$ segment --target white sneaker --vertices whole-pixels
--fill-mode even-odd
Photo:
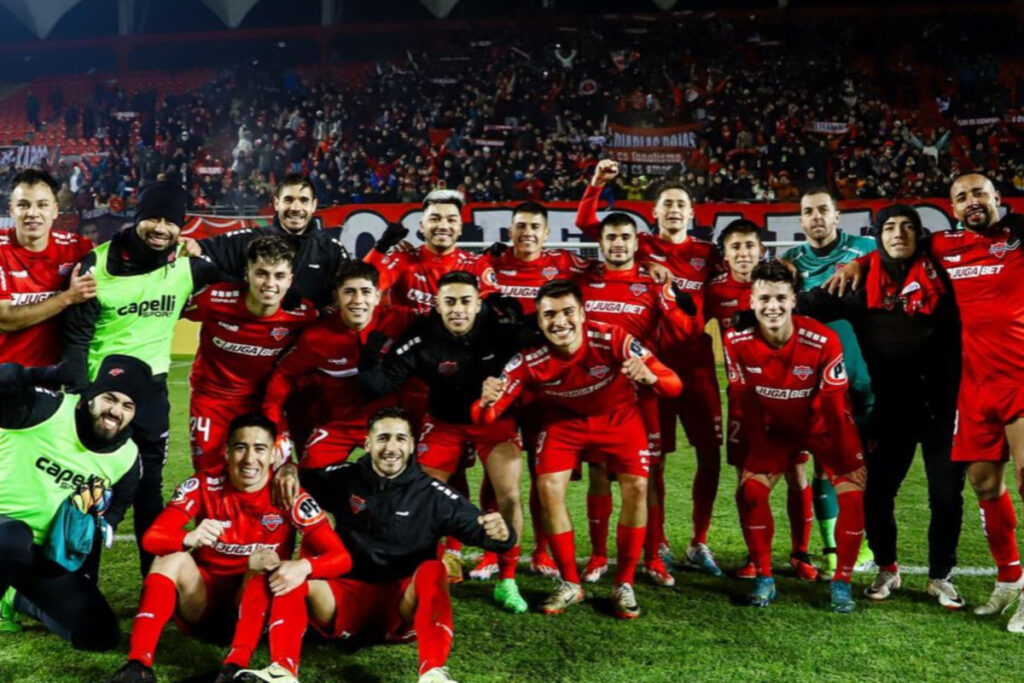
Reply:
[[[633,586],[628,583],[622,583],[615,587],[612,598],[615,614],[619,619],[632,619],[637,618],[640,614],[640,609],[637,603]]]
[[[901,584],[901,577],[898,571],[895,572],[880,570],[877,574],[871,586],[865,590],[865,595],[870,599],[876,601],[882,601],[888,598],[891,594],[893,590],[900,588]]]
[[[298,683],[298,680],[292,673],[282,666],[276,663],[272,663],[264,669],[244,669],[239,671],[236,675],[235,679],[239,681],[256,683],[260,682],[269,683]]]
[[[940,605],[949,610],[958,610],[963,609],[966,605],[965,601],[960,595],[952,581],[948,577],[940,579],[928,579],[926,586],[926,590],[927,594],[937,598]]]
[[[1024,633],[1024,600],[1021,600],[1015,612],[1009,621],[1006,628],[1008,632],[1015,633]]]
[[[435,667],[423,673],[418,679],[418,683],[457,683],[450,675],[446,667]]]
[[[1024,577],[1015,582],[996,582],[994,590],[986,603],[974,609],[975,614],[981,616],[989,616],[1001,613],[1007,609],[1016,601],[1020,598],[1022,589],[1024,586]]]

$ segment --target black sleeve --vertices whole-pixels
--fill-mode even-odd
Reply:
[[[440,489],[432,489],[428,492],[438,499],[438,514],[442,516],[444,534],[453,536],[465,544],[483,548],[493,552],[503,552],[515,546],[517,541],[514,529],[509,527],[509,537],[504,541],[495,541],[487,536],[478,518],[485,513],[461,495],[448,496]]]
[[[367,394],[374,398],[384,397],[393,394],[403,387],[410,377],[415,374],[419,365],[418,358],[422,351],[423,337],[415,328],[405,334],[400,342],[378,363],[372,358],[365,358],[361,355],[357,380],[358,386]]]
[[[842,297],[830,294],[823,288],[814,288],[814,289],[798,293],[796,313],[809,316],[821,322],[827,323],[842,319],[850,320],[865,308],[864,292],[863,288],[846,292]]]
[[[96,322],[100,313],[98,299],[94,298],[70,307],[63,313],[63,344],[62,361],[67,371],[67,390],[77,393],[83,391],[88,385],[88,349],[94,334]],[[81,261],[81,273],[92,271],[96,264],[95,252],[89,252]]]
[[[222,272],[214,263],[205,257],[190,257],[189,262],[191,270],[193,282],[193,290],[198,291],[213,283],[238,280],[239,278],[231,274]]]
[[[246,252],[249,241],[258,236],[258,232],[248,228],[197,241],[204,254],[215,267],[233,279],[239,279],[244,277],[247,261]]]
[[[1,363],[0,368],[0,428],[17,429],[33,426],[40,423],[54,414],[61,402],[60,394],[35,387],[33,379],[33,369],[26,368],[16,363]]]
[[[114,530],[122,520],[128,508],[133,502],[141,475],[141,458],[137,457],[131,468],[113,485],[111,502],[103,517],[109,526]]]

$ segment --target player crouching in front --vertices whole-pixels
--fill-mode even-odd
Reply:
[[[770,490],[804,450],[813,453],[833,478],[840,510],[836,528],[838,565],[831,582],[831,610],[848,613],[854,608],[850,580],[864,533],[863,491],[866,475],[861,444],[851,414],[842,350],[837,335],[824,325],[805,317],[792,315],[796,302],[795,277],[788,268],[778,262],[759,264],[752,273],[751,305],[758,323],[754,329],[728,331],[724,344],[729,384],[730,424],[738,424],[739,430],[729,439],[730,461],[741,463],[739,498],[744,537],[758,574],[749,604],[763,608],[774,600],[776,592],[771,565],[771,548],[774,523],[769,503]]]
[[[173,615],[182,631],[215,637],[233,629],[234,639],[217,682],[235,680],[295,682],[302,637],[307,627],[306,579],[339,576],[351,569],[351,558],[313,497],[301,490],[286,510],[271,502],[271,461],[276,429],[264,415],[250,415],[235,417],[229,428],[226,468],[220,476],[200,475],[181,483],[171,501],[143,536],[143,548],[157,556],[143,584],[139,608],[133,626],[128,662],[110,680],[115,683],[157,680],[151,667],[161,631]],[[248,664],[269,614],[271,666],[261,671],[239,671]],[[301,559],[291,560],[296,530],[302,533]],[[193,518],[198,523],[189,533],[183,529]]]

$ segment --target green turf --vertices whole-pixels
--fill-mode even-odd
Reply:
[[[827,612],[827,584],[803,584],[786,577],[780,567],[778,603],[762,611],[741,606],[750,584],[725,578],[715,579],[680,569],[675,589],[660,589],[638,580],[637,596],[644,613],[637,621],[621,622],[610,615],[611,575],[589,590],[586,603],[554,618],[534,612],[514,617],[502,612],[489,600],[493,583],[466,582],[454,588],[456,638],[449,663],[453,676],[464,681],[620,681],[854,680],[869,681],[964,679],[1024,671],[1024,640],[1003,630],[1005,618],[980,619],[969,612],[947,613],[922,592],[926,576],[905,576],[904,589],[883,605],[870,605],[862,595],[870,575],[855,575],[856,612],[847,616]],[[32,624],[20,635],[0,634],[0,672],[4,681],[103,681],[122,664],[140,587],[134,544],[121,541],[104,555],[101,584],[122,621],[124,637],[117,651],[101,654],[78,653]],[[369,646],[358,649],[310,640],[303,651],[302,681],[414,681],[417,663],[415,646]],[[157,651],[156,672],[162,681],[185,681],[216,671],[224,651],[185,637],[169,625]],[[926,565],[925,529],[928,509],[920,463],[914,465],[898,501],[901,564]],[[671,455],[668,463],[669,537],[678,553],[688,540],[690,493],[694,464],[691,448]],[[734,567],[745,555],[732,496],[734,474],[725,469],[709,539],[723,567]],[[186,367],[172,370],[172,446],[165,474],[165,492],[188,475]],[[991,566],[972,495],[968,490],[960,563],[967,568]],[[773,498],[777,517],[776,558],[783,565],[789,543],[782,484]],[[986,599],[994,578],[963,576],[956,580],[972,607]],[[571,503],[582,555],[587,552],[584,509],[584,482],[571,486]],[[524,573],[519,585],[534,608],[554,584]],[[254,665],[267,664],[265,645],[257,653]],[[479,482],[479,469],[470,476],[473,487]],[[130,534],[129,519],[119,531]]]

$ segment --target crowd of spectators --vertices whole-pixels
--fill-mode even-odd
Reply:
[[[1024,60],[990,36],[992,22],[919,18],[893,29],[841,16],[785,21],[723,19],[714,15],[663,15],[670,20],[615,22],[592,18],[570,27],[404,34],[382,40],[382,57],[359,78],[351,69],[283,70],[244,64],[183,96],[123,92],[115,86],[98,87],[92,103],[59,103],[60,125],[83,127],[88,116],[92,134],[105,140],[103,153],[59,162],[62,208],[118,210],[131,202],[135,189],[161,174],[179,178],[191,189],[195,210],[251,211],[268,202],[275,179],[292,170],[310,173],[323,206],[342,203],[416,201],[432,187],[460,188],[471,200],[575,200],[610,141],[610,126],[684,127],[694,134],[680,164],[632,165],[613,192],[621,198],[643,199],[649,184],[667,175],[683,178],[699,201],[793,201],[802,185],[826,183],[844,198],[896,198],[943,195],[951,175],[972,167],[990,171],[1004,194],[1024,194],[1023,136],[1014,119],[1024,93]],[[122,121],[114,112],[138,111],[138,118]]]

